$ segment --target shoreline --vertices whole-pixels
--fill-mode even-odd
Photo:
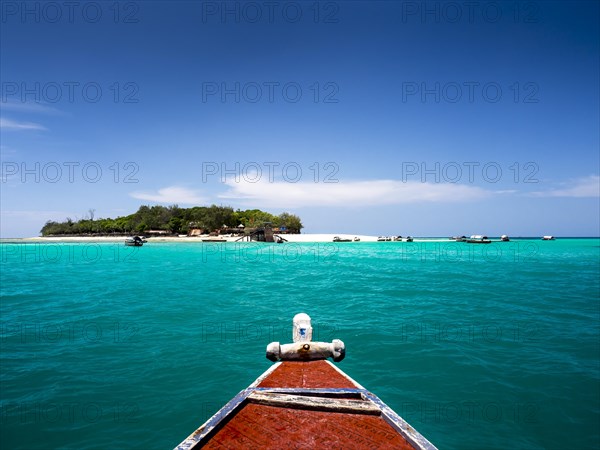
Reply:
[[[333,238],[338,237],[342,239],[349,239],[353,242],[338,242],[341,244],[359,244],[362,242],[377,242],[378,236],[366,235],[357,235],[338,233],[311,233],[309,234],[282,234],[281,236],[289,243],[334,243]],[[39,237],[17,238],[1,238],[0,243],[88,243],[92,242],[99,243],[123,243],[126,238],[125,236],[66,236],[64,237]],[[199,236],[185,236],[181,237],[177,236],[153,237],[146,238],[147,244],[156,243],[206,243],[207,240],[212,240],[218,243],[230,243],[234,242],[241,243],[255,243],[259,241],[237,241],[241,236],[214,236],[203,235]],[[455,242],[448,238],[436,237],[413,237],[413,242]],[[531,237],[517,237],[510,239],[533,239],[538,240],[541,238]],[[402,241],[384,241],[387,242],[405,242],[406,237],[402,237]],[[359,238],[359,241],[353,241],[354,238]]]
[[[62,242],[69,243],[86,242],[111,243],[115,242],[119,243],[124,242],[127,236],[66,236],[64,237],[43,237],[11,238],[1,239],[2,242]],[[281,236],[290,243],[314,243],[333,242],[333,238],[337,236],[343,239],[353,239],[357,237],[363,242],[376,242],[378,237],[367,235],[354,235],[342,234],[324,233],[322,234],[282,234]],[[206,243],[207,240],[223,243],[237,242],[240,243],[247,243],[250,241],[237,241],[241,236],[230,236],[226,235],[218,236],[201,235],[192,237],[188,236],[181,237],[177,236],[146,237],[148,244],[155,242],[166,243]]]

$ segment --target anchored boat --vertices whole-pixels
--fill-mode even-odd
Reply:
[[[242,391],[199,428],[177,446],[176,450],[221,448],[234,449],[258,448],[265,449],[300,448],[405,449],[436,450],[435,446],[413,428],[375,395],[371,393],[326,359],[330,357],[335,361],[341,361],[345,355],[345,347],[342,341],[334,340],[330,343],[312,341],[312,329],[309,316],[303,313],[295,315],[293,322],[293,343],[280,345],[277,341],[267,346],[267,358],[276,362],[252,384]]]
[[[492,242],[491,241],[487,236],[483,235],[471,235],[470,238],[464,240],[464,242],[468,243],[483,244],[489,244]]]
[[[135,247],[141,246],[146,242],[145,240],[138,236],[134,236],[132,237],[128,237],[125,241],[125,245],[128,246],[137,246]]]

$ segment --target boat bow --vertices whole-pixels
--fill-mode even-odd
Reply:
[[[175,450],[186,450],[204,448],[244,449],[249,448],[304,448],[403,449],[436,450],[435,446],[419,433],[374,394],[367,390],[325,358],[335,355],[316,352],[308,359],[297,360],[297,354],[283,352],[280,359],[247,388],[242,391],[178,446]],[[313,345],[310,319],[306,314],[294,317],[293,335],[295,343],[285,345]],[[272,356],[272,351],[267,350],[267,357]]]

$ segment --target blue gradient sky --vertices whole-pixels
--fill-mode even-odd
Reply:
[[[461,2],[157,2],[80,2],[71,8],[59,2],[1,2],[0,58],[1,96],[0,146],[2,167],[0,236],[6,237],[36,236],[46,220],[78,219],[94,208],[96,218],[130,214],[142,204],[219,204],[300,214],[307,232],[441,236],[457,234],[599,236],[599,136],[599,2],[477,2],[470,8]]]

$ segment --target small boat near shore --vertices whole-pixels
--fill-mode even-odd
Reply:
[[[126,246],[131,246],[140,247],[144,244],[145,240],[138,236],[132,236],[134,237],[130,237],[126,238],[125,243]]]
[[[307,449],[342,448],[361,450],[379,448],[437,450],[432,444],[375,395],[360,385],[327,359],[331,358],[338,363],[346,356],[344,342],[335,339],[330,343],[312,341],[312,329],[309,315],[302,313],[295,316],[293,322],[293,344],[282,344],[274,342],[267,346],[267,358],[277,362],[248,387],[242,391],[186,439],[177,446],[175,450],[187,450],[205,448],[245,449],[249,448],[272,449],[303,448]]]
[[[352,239],[342,238],[338,237],[340,236],[336,236],[333,238],[333,242],[352,242]]]
[[[540,239],[545,240],[555,240],[555,237],[550,235],[546,235],[548,236],[544,236]]]
[[[483,235],[471,235],[470,238],[465,239],[464,242],[468,243],[483,244],[489,244],[492,242],[491,241],[487,236]]]

